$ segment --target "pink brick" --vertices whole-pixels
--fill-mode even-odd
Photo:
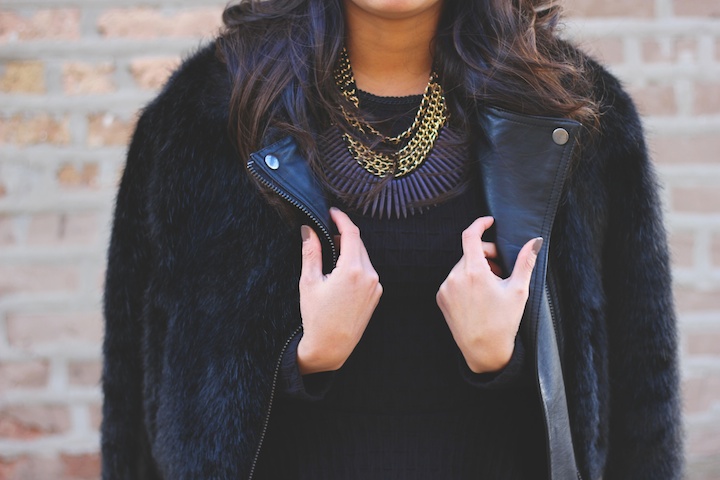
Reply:
[[[58,118],[52,117],[46,114],[40,114],[36,115],[17,115],[7,118],[0,117],[0,146],[8,144],[20,146],[43,144],[66,145],[70,144],[71,140],[69,122],[67,118]]]
[[[71,385],[86,386],[97,386],[100,382],[102,370],[102,363],[99,361],[76,361],[70,363],[68,366],[68,372],[69,382]]]
[[[688,454],[693,456],[702,455],[717,456],[717,452],[720,452],[720,422],[716,421],[714,422],[703,422],[703,424],[688,430],[687,435],[686,447]]]
[[[690,355],[714,355],[720,358],[720,332],[694,332],[685,334],[685,352]],[[720,389],[718,389],[718,400],[720,403]],[[720,387],[720,377],[718,380],[718,384]]]
[[[82,62],[70,62],[63,65],[63,83],[65,93],[71,95],[109,93],[116,89],[113,78],[115,68],[113,64],[109,62],[97,64],[93,64]]]
[[[703,186],[698,186],[694,187],[677,187],[672,190],[672,205],[673,211],[679,212],[700,213],[717,213],[720,209],[720,191],[717,187]]]
[[[97,179],[99,171],[98,164],[90,163],[79,166],[72,164],[65,164],[60,166],[57,175],[58,184],[63,188],[79,188],[96,187],[98,182]]]
[[[22,347],[29,347],[34,345],[52,343],[60,344],[65,343],[85,342],[95,344],[99,344],[102,340],[103,323],[100,312],[91,312],[89,313],[65,314],[23,314],[9,313],[6,320],[8,339],[11,345]]]
[[[704,290],[697,290],[686,287],[676,286],[674,289],[676,304],[678,311],[682,313],[687,312],[712,312],[716,311],[720,317],[720,290],[716,289]]]
[[[711,254],[713,266],[720,267],[720,234],[716,234],[712,236],[711,245]]]
[[[720,4],[715,0],[682,0],[674,2],[674,12],[676,15],[705,17],[720,17]]]
[[[16,40],[31,40],[50,39],[75,40],[80,38],[80,9],[43,9],[29,16],[23,16],[14,12],[0,11],[0,43],[5,43]]]
[[[70,413],[67,407],[56,405],[43,405],[39,406],[12,406],[3,408],[0,412],[0,438],[9,439],[31,439],[50,434],[59,434],[68,431],[71,425]]]
[[[14,62],[8,62],[2,65],[4,72],[0,78],[0,92],[16,94],[39,94],[45,92],[45,76],[44,63],[37,61],[18,61]]]
[[[697,82],[695,85],[695,93],[694,112],[697,114],[708,114],[713,115],[720,114],[720,80],[713,82]]]
[[[79,286],[79,269],[75,266],[37,266],[15,265],[0,265],[0,296],[11,294],[22,293],[59,292],[76,290]]]
[[[682,59],[692,60],[696,60],[698,56],[698,42],[693,38],[679,37],[681,38],[661,39],[647,39],[642,41],[641,45],[644,61],[650,63],[675,63]]]
[[[43,387],[47,384],[49,373],[49,366],[47,360],[34,360],[30,361],[7,363],[0,363],[0,391],[5,391],[15,388],[36,388]]]
[[[595,39],[591,42],[584,43],[580,46],[590,54],[602,62],[609,64],[621,64],[624,60],[624,47],[622,38],[614,37],[604,37],[602,38]]]
[[[73,480],[71,479],[63,478],[63,469],[59,459],[53,456],[23,456],[4,459],[0,458],[0,479],[3,480]]]
[[[96,430],[99,430],[101,425],[102,419],[102,405],[99,403],[89,405],[90,418],[91,422],[91,427]]]
[[[709,410],[720,398],[720,375],[711,375],[707,374],[701,377],[688,378],[683,381],[682,390],[683,395],[684,411],[688,413],[697,413]]]
[[[666,116],[675,114],[677,111],[677,107],[674,90],[672,85],[662,84],[652,84],[644,87],[633,87],[629,88],[630,93],[634,100],[641,114],[646,115],[653,115]]]
[[[175,57],[146,57],[133,60],[130,66],[130,70],[133,77],[139,88],[147,90],[156,90],[163,86],[166,82],[169,76],[179,64],[179,58]]]
[[[98,215],[94,213],[62,214],[35,214],[29,223],[26,240],[28,245],[90,245],[97,242],[99,231],[99,222]],[[2,241],[0,236],[0,245]]]
[[[693,266],[694,260],[695,235],[691,233],[673,232],[670,237],[670,246],[672,262],[673,266],[688,268]]]
[[[575,0],[571,2],[564,2],[563,6],[568,16],[579,17],[650,17],[654,15],[654,6],[655,2],[652,0],[636,0],[632,2],[628,2],[624,0],[608,0],[604,1],[590,0]]]
[[[99,478],[100,474],[100,467],[101,463],[99,454],[94,454],[72,455],[63,454],[59,457],[63,465],[65,478],[76,480],[95,480]]]
[[[128,120],[124,120],[108,113],[104,114],[96,114],[88,116],[88,129],[87,144],[89,147],[112,146],[124,146],[128,144],[137,119]]]
[[[119,8],[109,10],[102,14],[98,20],[98,29],[101,34],[108,37],[154,38],[161,37],[186,37],[209,36],[215,35],[221,25],[222,8],[202,8],[184,9],[175,14],[166,15],[157,9],[138,7],[140,8]]]
[[[18,241],[16,237],[15,229],[13,224],[14,220],[13,216],[4,215],[0,215],[0,247],[5,246],[9,246],[16,245]]]
[[[684,164],[688,165],[701,164],[705,165],[720,164],[720,156],[716,153],[720,151],[720,135],[714,134],[703,134],[699,135],[683,135],[673,136],[667,135],[663,136],[653,137],[650,146],[653,158],[659,163],[664,164]]]

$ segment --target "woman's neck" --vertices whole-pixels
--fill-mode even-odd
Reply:
[[[432,66],[431,42],[436,32],[439,19],[441,1],[419,11],[400,14],[372,12],[357,5],[352,1],[346,0],[346,44],[357,88],[381,96],[402,96],[423,93],[427,84]]]

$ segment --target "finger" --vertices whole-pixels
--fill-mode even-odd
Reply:
[[[482,234],[490,227],[494,221],[493,217],[486,216],[476,219],[462,234],[462,242],[463,254],[467,262],[472,265],[477,265],[481,259],[485,263],[485,257],[483,249]]]
[[[482,246],[484,255],[487,259],[494,259],[498,258],[498,252],[495,243],[487,242],[482,242]]]
[[[359,229],[345,213],[334,207],[330,211],[331,218],[336,225],[340,234],[340,240],[339,247],[341,252],[338,263],[342,257],[345,261],[352,260],[357,260],[364,263],[367,253],[364,245],[360,237]]]
[[[519,252],[513,271],[508,280],[512,284],[519,289],[528,289],[531,278],[536,262],[537,257],[543,242],[542,237],[538,237],[527,242]]]
[[[302,249],[301,281],[314,281],[323,277],[322,268],[322,262],[321,245],[320,240],[315,231],[304,224],[301,228],[301,235],[303,240]]]

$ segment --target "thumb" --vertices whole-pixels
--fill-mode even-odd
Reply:
[[[302,246],[302,262],[301,279],[308,280],[313,280],[322,277],[322,266],[321,243],[315,231],[307,225],[301,226]]]
[[[518,287],[526,288],[529,286],[532,274],[536,263],[537,257],[543,243],[543,237],[538,237],[527,242],[519,252],[514,268],[508,281]]]

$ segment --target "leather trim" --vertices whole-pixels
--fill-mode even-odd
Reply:
[[[580,124],[571,120],[521,115],[489,107],[479,117],[479,123],[485,135],[485,147],[478,149],[481,175],[489,211],[495,217],[496,239],[500,259],[506,271],[511,271],[521,248],[531,238],[541,236],[545,241],[538,257],[530,287],[530,294],[521,325],[521,331],[535,364],[547,435],[548,475],[549,480],[578,480],[578,471],[574,454],[561,364],[546,282],[548,251],[553,223]],[[560,127],[568,132],[568,141],[562,146],[553,140],[553,132]]]

